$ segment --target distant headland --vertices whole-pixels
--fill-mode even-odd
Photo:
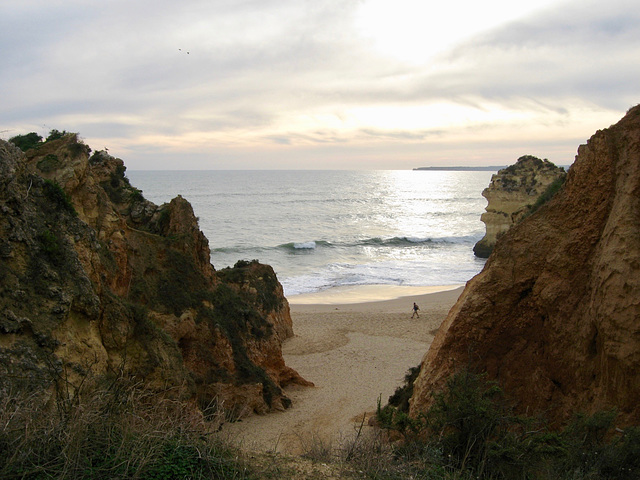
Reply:
[[[506,168],[506,166],[431,166],[427,167],[420,167],[412,169],[415,171],[431,170],[444,171],[497,171],[501,169]]]

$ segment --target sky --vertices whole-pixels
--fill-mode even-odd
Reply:
[[[4,139],[34,131],[45,137],[51,129],[77,132],[93,150],[106,149],[133,170],[178,169],[409,169],[423,166],[510,165],[523,155],[534,155],[564,166],[573,162],[578,147],[598,130],[617,122],[630,107],[640,103],[640,10],[636,0],[531,0],[473,0],[212,0],[23,0],[0,5],[0,137]]]

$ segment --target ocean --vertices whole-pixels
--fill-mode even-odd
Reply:
[[[212,263],[216,269],[232,266],[239,260],[257,260],[272,266],[284,288],[286,296],[323,291],[335,287],[364,285],[429,286],[464,284],[482,269],[485,260],[473,256],[472,247],[484,234],[485,229],[480,217],[487,205],[481,193],[488,185],[493,171],[316,171],[300,170],[296,171],[128,171],[127,175],[132,185],[142,190],[144,197],[159,205],[180,194],[191,203],[201,229],[209,240]]]

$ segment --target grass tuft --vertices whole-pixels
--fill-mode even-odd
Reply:
[[[47,478],[82,479],[88,478],[101,479],[124,478],[157,479],[179,478],[202,479],[242,479],[251,477],[250,471],[240,458],[239,452],[215,436],[219,423],[205,421],[192,406],[170,398],[158,398],[120,379],[104,387],[88,388],[72,402],[65,401],[61,408],[51,410],[39,396],[3,394],[0,398],[0,453],[3,459],[0,469],[0,478],[42,479]]]

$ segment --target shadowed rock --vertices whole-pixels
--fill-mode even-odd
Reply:
[[[521,412],[543,413],[559,425],[576,412],[590,413],[615,407],[619,410],[621,423],[638,423],[640,416],[640,288],[640,132],[640,107],[634,107],[619,123],[597,133],[584,145],[580,146],[563,188],[544,206],[500,237],[482,272],[471,280],[443,323],[423,361],[411,401],[411,414],[415,415],[427,408],[432,400],[432,392],[442,387],[447,377],[466,365],[484,372],[500,383]]]
[[[142,192],[129,184],[122,161],[102,151],[93,153],[71,133],[23,153],[8,142],[0,142],[0,313],[0,387],[74,395],[89,384],[124,376],[144,386],[150,393],[186,399],[205,410],[211,406],[221,407],[239,416],[286,408],[291,404],[281,388],[290,383],[309,384],[283,362],[281,342],[293,334],[288,303],[272,268],[252,261],[218,272],[211,265],[208,241],[201,231],[190,204],[181,196],[160,207],[144,199]]]

